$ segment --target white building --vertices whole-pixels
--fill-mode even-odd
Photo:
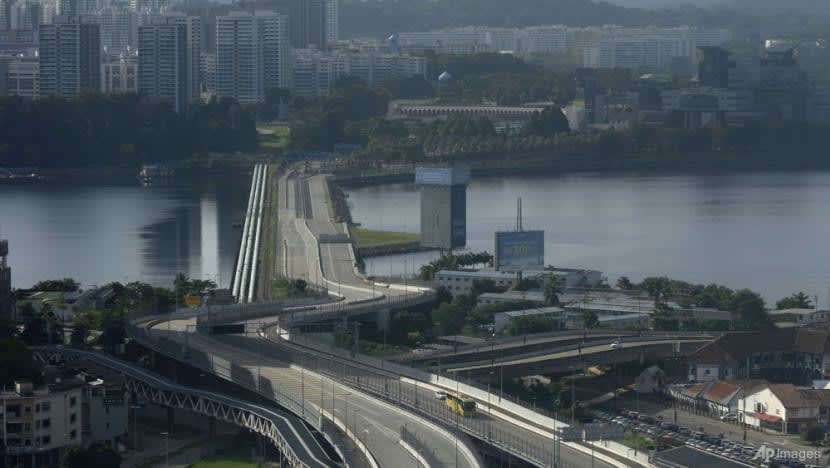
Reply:
[[[133,56],[125,56],[121,56],[104,62],[101,67],[102,79],[102,92],[106,94],[133,93],[138,93],[137,81],[138,73],[138,64],[137,57]]]
[[[260,103],[264,98],[266,90],[279,87],[285,88],[290,84],[289,67],[288,21],[285,15],[270,11],[258,11],[254,14],[238,11],[232,11],[226,16],[216,17],[216,94],[221,97],[233,97],[241,103]]]
[[[7,456],[34,459],[39,466],[48,466],[55,463],[59,458],[58,449],[72,445],[81,445],[83,436],[82,415],[82,382],[73,381],[36,389],[30,381],[15,382],[15,390],[0,393],[0,423],[2,441]]]
[[[739,419],[749,425],[758,428],[768,428],[784,433],[799,433],[811,426],[826,423],[828,403],[830,399],[830,391],[824,390],[798,388],[791,384],[767,384],[749,391],[738,403],[738,411]]]
[[[568,49],[568,34],[569,28],[561,25],[552,25],[550,26],[538,26],[525,28],[521,31],[520,36],[521,45],[520,49],[523,54],[542,54],[559,53]]]
[[[791,309],[781,309],[768,311],[768,315],[772,317],[775,322],[788,322],[798,326],[804,326],[819,323],[827,322],[830,317],[830,311],[824,310],[818,310],[810,308],[795,308]]]

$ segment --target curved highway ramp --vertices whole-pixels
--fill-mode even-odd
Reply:
[[[343,464],[330,459],[306,424],[297,417],[289,413],[219,394],[176,384],[138,366],[103,354],[62,347],[33,347],[29,348],[45,362],[52,362],[70,357],[88,360],[121,373],[124,377],[126,388],[140,397],[159,405],[191,411],[235,424],[258,433],[272,441],[284,456],[290,466],[314,468],[330,468],[339,467]]]

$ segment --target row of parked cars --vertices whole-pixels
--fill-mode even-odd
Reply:
[[[793,468],[811,468],[812,466],[797,460],[772,459],[767,462],[756,456],[758,448],[751,445],[742,444],[725,438],[722,433],[716,435],[690,429],[686,427],[665,422],[661,419],[634,411],[624,409],[615,414],[602,411],[593,411],[597,418],[605,422],[622,425],[625,429],[653,439],[659,450],[670,447],[687,446],[757,467],[768,467],[785,466]]]

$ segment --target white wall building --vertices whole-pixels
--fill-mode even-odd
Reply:
[[[830,390],[801,389],[789,384],[768,384],[749,391],[738,403],[738,411],[739,419],[751,426],[758,428],[762,427],[776,430],[785,433],[798,433],[811,426],[826,422],[826,410],[830,396]]]

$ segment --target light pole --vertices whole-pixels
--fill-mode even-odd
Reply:
[[[169,433],[165,431],[160,434],[163,435],[165,439],[165,467],[169,467]]]

